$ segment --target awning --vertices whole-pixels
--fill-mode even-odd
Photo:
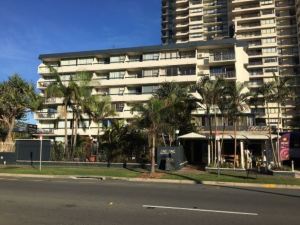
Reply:
[[[178,137],[180,139],[207,139],[207,137],[203,135],[202,135],[192,132],[193,133],[189,133]]]
[[[238,134],[237,136],[236,134],[236,139],[239,140],[267,140],[269,139],[269,135],[257,134]],[[218,139],[230,140],[235,138],[235,136],[230,134],[231,135],[225,134],[227,135],[218,135],[217,138]],[[277,135],[271,135],[273,140],[274,139],[277,138]]]

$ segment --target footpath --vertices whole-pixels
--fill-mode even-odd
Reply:
[[[58,179],[81,180],[86,180],[84,179],[97,180],[105,181],[108,180],[115,180],[133,182],[157,183],[166,184],[179,184],[194,185],[198,184],[214,186],[227,187],[253,188],[281,189],[289,189],[300,190],[300,186],[296,185],[271,184],[247,183],[228,182],[210,181],[203,181],[199,182],[191,180],[185,180],[167,179],[145,178],[130,178],[124,177],[102,176],[81,176],[59,175],[47,175],[25,174],[18,174],[4,173],[0,173],[0,179],[11,178],[24,178],[47,179]]]

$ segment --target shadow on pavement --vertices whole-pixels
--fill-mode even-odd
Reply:
[[[289,194],[281,193],[270,191],[258,189],[256,189],[252,188],[254,189],[247,188],[237,187],[221,186],[224,188],[238,190],[253,192],[268,194],[280,196],[296,198],[300,198],[300,192],[299,195]]]

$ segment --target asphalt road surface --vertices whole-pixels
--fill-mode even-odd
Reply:
[[[78,180],[58,180],[14,178],[0,178],[0,225],[85,225],[180,225],[199,224],[203,225],[210,224],[233,225],[253,224],[260,225],[277,224],[300,225],[300,191],[288,190],[238,188],[216,187],[200,185],[178,185],[137,183],[114,181]]]

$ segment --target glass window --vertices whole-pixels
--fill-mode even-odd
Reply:
[[[115,72],[110,72],[109,75],[109,79],[124,79],[125,73],[124,71],[117,71]]]
[[[82,59],[78,59],[78,65],[83,65],[92,64],[94,60],[93,58],[80,58]]]
[[[65,66],[76,65],[76,61],[78,60],[75,59],[68,59],[64,60],[61,60],[61,66]]]
[[[153,60],[158,60],[159,58],[159,53],[151,53],[149,54],[145,54],[143,55],[143,59],[144,61]]]
[[[125,56],[113,56],[111,57],[110,58],[110,63],[118,63],[126,61],[125,60]]]

